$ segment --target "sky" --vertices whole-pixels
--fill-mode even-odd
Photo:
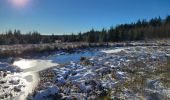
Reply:
[[[0,33],[3,33],[9,30],[20,29],[24,33],[32,31],[37,31],[43,34],[68,34],[88,31],[93,28],[93,29],[100,30],[103,28],[109,29],[111,26],[115,26],[121,24],[135,22],[139,19],[144,19],[148,20],[155,17],[160,17],[164,18],[168,15],[170,15],[170,0],[0,0]]]

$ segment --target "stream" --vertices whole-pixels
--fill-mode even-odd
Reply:
[[[135,59],[130,57],[135,57],[138,61],[144,62],[144,66],[143,63],[138,62],[140,63],[138,64],[142,66],[146,69],[145,70],[141,69],[143,73],[147,74],[149,75],[147,70],[151,70],[152,71],[154,67],[159,67],[159,63],[165,64],[165,63],[167,59],[166,54],[164,51],[166,48],[155,49],[155,47],[150,48],[144,47],[123,47],[121,48],[108,48],[94,49],[78,51],[72,53],[60,52],[56,52],[55,54],[47,56],[40,57],[39,59],[22,59],[22,58],[15,61],[14,61],[13,65],[18,66],[22,71],[21,73],[17,73],[12,77],[17,78],[23,79],[25,80],[24,84],[25,86],[26,87],[22,88],[22,92],[18,92],[18,95],[13,98],[15,100],[22,100],[26,99],[27,95],[30,93],[32,93],[38,84],[40,79],[39,76],[38,72],[39,72],[52,67],[71,62],[79,62],[81,57],[87,57],[91,58],[95,57],[93,61],[97,61],[100,66],[86,67],[88,68],[83,69],[82,66],[71,65],[71,66],[63,68],[55,68],[55,70],[60,74],[61,72],[61,79],[63,76],[63,72],[72,68],[74,69],[75,67],[79,69],[75,70],[78,72],[80,71],[84,72],[75,76],[70,76],[68,80],[73,80],[77,79],[77,82],[84,80],[85,79],[79,80],[79,78],[75,78],[80,76],[81,78],[85,76],[90,77],[89,75],[90,75],[94,76],[92,72],[94,72],[99,69],[101,69],[100,72],[107,71],[106,69],[114,67],[115,68],[121,66],[120,63],[126,64],[130,61]],[[164,96],[161,94],[169,94],[169,90],[165,88],[161,88],[164,86],[157,84],[157,78],[158,80],[160,76],[158,76],[158,78],[152,77],[154,79],[146,78],[143,79],[147,79],[146,82],[148,85],[148,87],[144,87],[148,93],[147,96],[152,96],[151,94],[155,93],[155,92],[161,96]],[[119,81],[127,77],[129,73],[127,71],[127,76],[124,76],[120,70],[117,70],[117,73],[113,75],[117,78],[112,79],[112,77],[108,76],[107,81],[105,78],[101,78],[101,84],[102,84],[107,87],[107,86],[111,87],[115,85],[115,80]],[[114,53],[119,53],[117,52],[121,52],[122,55],[114,55]],[[102,66],[104,64],[109,66],[104,67]],[[127,66],[134,69],[135,67],[131,66]],[[137,88],[136,83],[134,84]],[[99,73],[95,74],[94,75],[99,75],[97,74]],[[130,94],[125,94],[129,95],[130,98]],[[102,59],[99,58],[102,57]],[[137,78],[139,77],[134,77]],[[150,80],[152,81],[147,81]],[[133,95],[133,90],[132,93]]]
[[[28,94],[33,92],[34,88],[38,85],[39,79],[38,72],[54,66],[56,66],[60,64],[69,63],[70,61],[74,61],[75,62],[79,61],[82,56],[85,57],[90,57],[95,56],[100,54],[102,53],[97,50],[85,50],[85,51],[70,53],[57,53],[53,55],[40,59],[22,59],[22,58],[16,61],[12,64],[18,67],[22,70],[22,72],[16,75],[14,75],[14,77],[18,77],[22,78],[26,80],[25,82],[26,84],[24,89],[23,87],[23,91],[25,92],[21,92],[19,96],[14,97],[14,100],[21,100],[26,99],[26,98]]]

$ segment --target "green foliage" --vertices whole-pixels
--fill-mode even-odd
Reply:
[[[123,24],[119,25],[116,27],[115,28],[111,27],[111,28],[107,30],[103,29],[102,31],[95,31],[93,28],[91,31],[83,33],[83,37],[85,37],[86,41],[89,42],[109,42],[124,41],[141,40],[163,38],[169,38],[170,36],[170,16],[167,16],[166,20],[165,18],[164,20],[159,17],[158,18],[154,18],[149,21],[143,20],[139,20],[135,23],[127,24]]]

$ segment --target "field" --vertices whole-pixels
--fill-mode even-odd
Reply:
[[[91,46],[86,46],[86,48],[77,48],[77,46],[71,50],[73,52],[69,52],[68,49],[58,49],[49,54],[41,56],[37,56],[32,55],[28,58],[16,57],[11,58],[7,57],[2,59],[0,64],[1,68],[1,72],[0,87],[1,85],[0,92],[1,90],[0,99],[25,99],[44,100],[48,99],[52,100],[61,99],[99,99],[104,100],[117,99],[130,100],[134,99],[137,100],[150,99],[159,100],[161,99],[166,100],[170,99],[170,81],[169,77],[170,63],[170,48],[168,40],[161,41],[138,42],[116,43],[94,44]]]

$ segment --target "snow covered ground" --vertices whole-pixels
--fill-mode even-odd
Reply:
[[[75,98],[79,100],[84,99],[117,99],[126,99],[130,100],[135,99],[135,100],[146,99],[158,99],[164,97],[170,99],[169,92],[170,89],[163,84],[167,83],[161,80],[162,76],[156,75],[160,65],[166,65],[168,60],[167,55],[166,57],[168,47],[158,47],[138,47],[110,49],[105,50],[101,50],[101,54],[90,57],[84,57],[78,62],[72,61],[68,64],[52,68],[39,72],[40,77],[40,81],[39,86],[35,91],[35,95],[34,100],[38,100],[39,97],[43,100],[49,99],[50,100],[55,100],[56,98],[65,99],[73,99]],[[153,80],[153,81],[157,80],[156,83],[148,80]],[[158,80],[158,85],[157,83]]]
[[[18,74],[20,71],[21,70],[17,67],[11,65],[5,62],[0,62],[0,99],[9,99],[11,96],[11,98],[18,95],[18,93],[22,90],[20,89],[25,87],[25,80],[24,80],[20,77],[22,76]],[[16,77],[17,76],[19,77]]]
[[[75,99],[75,98],[79,100],[84,99],[121,99],[136,100],[153,98],[158,99],[164,97],[170,100],[170,89],[166,83],[170,81],[162,78],[165,75],[169,75],[165,69],[161,74],[159,68],[162,64],[162,66],[167,65],[167,62],[170,60],[168,54],[170,54],[170,47],[159,47],[157,46],[147,47],[135,46],[137,47],[105,48],[95,49],[80,51],[71,54],[65,53],[57,54],[53,55],[40,59],[20,59],[14,62],[13,65],[17,66],[23,71],[18,73],[10,74],[5,78],[0,79],[3,81],[6,80],[4,85],[0,84],[3,88],[1,94],[5,93],[3,90],[7,84],[8,87],[9,85],[9,89],[16,84],[15,90],[21,89],[21,92],[16,92],[13,99],[18,100],[18,99],[22,100],[26,98],[29,93],[33,93],[28,96],[29,99],[39,100],[43,100],[68,99]],[[7,69],[12,67],[15,72],[17,68],[11,66],[6,63],[0,63],[1,68]],[[11,84],[11,80],[15,82]]]
[[[113,53],[117,53],[123,51],[124,51],[125,48],[117,48],[119,49],[107,50],[100,51],[102,52],[110,54]]]
[[[2,74],[0,77],[0,83],[3,83],[1,84],[0,85],[0,99],[9,99],[11,98],[15,100],[23,100],[27,98],[28,94],[32,93],[37,85],[39,81],[39,78],[37,72],[41,71],[45,69],[53,66],[57,66],[58,65],[57,63],[53,63],[49,60],[45,60],[29,59],[19,59],[12,64],[14,65],[11,65],[7,63],[0,63],[0,67],[1,73],[7,73],[7,76],[5,77],[4,78]]]

